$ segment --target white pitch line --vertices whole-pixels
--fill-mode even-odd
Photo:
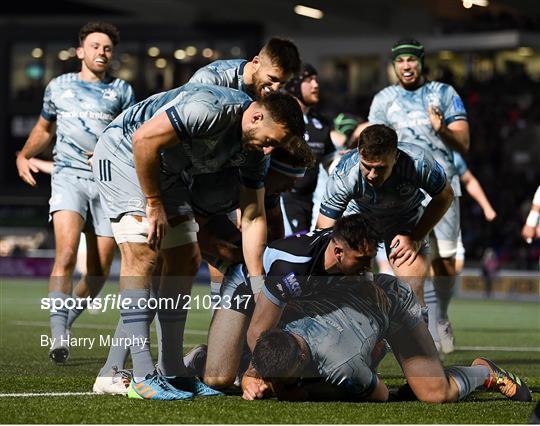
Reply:
[[[5,397],[35,397],[68,396],[78,396],[99,395],[93,392],[56,392],[58,393],[51,392],[46,393],[8,393],[4,394],[0,393],[0,398]]]
[[[77,323],[75,329],[79,328],[83,329],[100,330],[112,330],[116,329],[116,325],[88,324],[84,324]],[[10,321],[10,324],[21,326],[38,327],[49,327],[51,323],[43,321]],[[207,331],[199,330],[185,330],[186,334],[206,336],[208,333]]]
[[[470,351],[489,351],[512,352],[540,352],[540,347],[508,347],[486,346],[455,346],[455,350]]]

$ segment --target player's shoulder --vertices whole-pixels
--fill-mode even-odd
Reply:
[[[124,91],[133,89],[132,88],[132,87],[128,81],[115,77],[113,77],[109,84],[113,87],[118,88]]]
[[[382,288],[387,295],[391,301],[396,302],[404,296],[412,292],[410,285],[404,281],[393,275],[388,274],[384,273],[378,273],[374,275],[374,284]]]
[[[202,70],[206,69],[209,70],[216,71],[234,68],[238,68],[247,60],[243,59],[225,59],[221,60],[216,60],[205,66],[200,69]]]
[[[183,90],[182,91],[185,98],[191,101],[198,100],[198,101],[207,102],[218,105],[237,104],[244,104],[252,101],[248,95],[242,91],[227,87],[210,84],[192,82],[183,86]]]
[[[451,93],[457,93],[457,92],[453,86],[449,84],[443,82],[437,81],[427,81],[424,86],[426,90],[427,91],[431,93],[435,92],[438,93],[442,94]]]
[[[73,82],[79,80],[78,73],[66,73],[61,75],[60,75],[50,80],[48,84],[49,87],[59,87],[63,85],[68,85]]]
[[[308,118],[316,128],[320,128],[325,127],[330,128],[332,124],[330,119],[319,111],[318,110],[310,109],[307,115]]]
[[[404,154],[414,160],[420,160],[424,158],[426,154],[426,150],[423,148],[415,144],[404,142],[398,142],[398,150],[401,151],[400,158]]]
[[[377,93],[374,97],[374,102],[376,98],[376,100],[381,101],[386,100],[390,100],[398,96],[399,94],[399,85],[395,84],[396,85],[391,85],[384,88]]]
[[[336,166],[334,172],[339,175],[348,175],[351,170],[357,168],[360,161],[360,156],[357,149],[354,149],[344,154],[343,154],[340,160]]]

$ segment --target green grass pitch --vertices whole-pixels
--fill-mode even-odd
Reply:
[[[432,405],[415,402],[400,402],[383,404],[363,403],[285,403],[274,399],[252,402],[243,401],[239,396],[232,396],[173,402],[130,400],[120,396],[76,395],[77,392],[91,392],[93,381],[106,356],[107,347],[73,348],[68,363],[64,366],[55,366],[48,359],[48,348],[40,346],[40,335],[48,335],[48,313],[40,308],[40,298],[48,296],[46,281],[2,280],[0,286],[0,423],[229,423],[339,423],[343,424],[380,423],[477,423],[481,424],[526,423],[536,401],[540,400],[540,306],[536,303],[527,303],[481,300],[476,301],[456,300],[450,305],[457,345],[462,348],[446,358],[445,365],[468,365],[478,355],[488,356],[525,379],[533,390],[533,403],[512,403],[499,394],[476,391],[464,403]],[[73,337],[95,337],[113,333],[118,317],[117,310],[95,315],[84,313],[74,325]],[[208,311],[201,309],[189,312],[185,343],[186,350],[198,343],[205,342],[210,316]],[[396,387],[404,382],[399,369],[392,356],[388,354],[379,369],[382,379],[391,387]],[[61,393],[70,393],[64,396],[23,396],[28,393]],[[207,286],[195,286],[194,294],[207,294]],[[109,283],[104,292],[116,293],[116,285]]]

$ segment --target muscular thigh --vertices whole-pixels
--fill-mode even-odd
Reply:
[[[212,321],[208,338],[208,354],[205,372],[205,376],[214,377],[226,377],[234,381],[239,364],[246,336],[247,328],[249,324],[249,317],[234,310],[221,308],[217,310]]]

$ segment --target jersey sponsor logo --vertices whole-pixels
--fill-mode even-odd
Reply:
[[[292,297],[298,297],[302,294],[302,290],[299,282],[298,281],[294,272],[290,272],[290,273],[283,277],[282,281],[285,286],[289,291]]]
[[[111,89],[105,89],[103,92],[102,96],[103,98],[104,99],[112,101],[116,100],[118,96],[118,94],[115,90]]]
[[[130,198],[127,203],[128,207],[138,209],[142,209],[144,206],[144,202],[142,199],[138,198]]]
[[[105,112],[95,111],[90,111],[87,110],[83,111],[62,111],[59,116],[66,119],[73,118],[80,118],[85,119],[85,118],[101,120],[105,120],[110,122],[116,117],[113,115]]]
[[[62,93],[60,97],[63,99],[75,98],[75,95],[71,89],[67,89]]]

